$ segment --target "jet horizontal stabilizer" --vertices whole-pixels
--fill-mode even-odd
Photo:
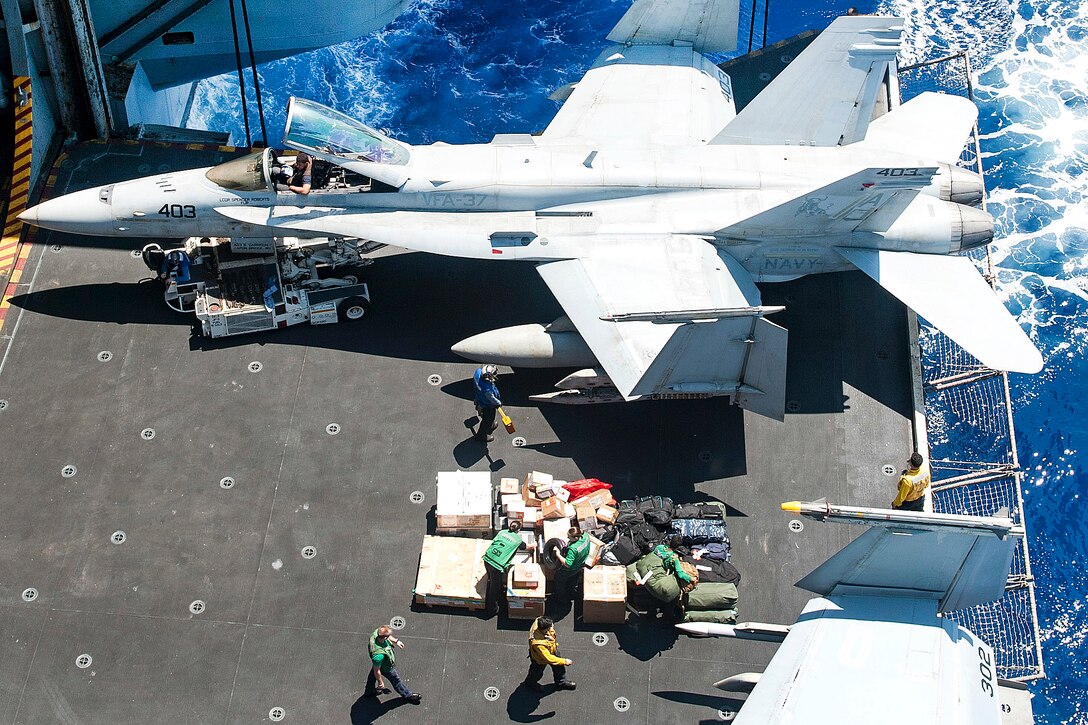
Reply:
[[[865,139],[858,142],[858,147],[868,147],[896,152],[907,148],[912,156],[954,164],[958,161],[971,134],[978,116],[977,107],[968,98],[926,91],[870,123]]]
[[[964,257],[837,247],[836,251],[985,365],[993,369],[1035,374],[1042,369],[1043,362],[1040,353],[980,274],[970,259]]]

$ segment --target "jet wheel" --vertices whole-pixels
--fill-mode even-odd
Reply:
[[[338,308],[338,313],[341,321],[348,322],[352,322],[362,320],[368,315],[370,307],[370,303],[367,299],[356,296],[346,298],[339,303]]]

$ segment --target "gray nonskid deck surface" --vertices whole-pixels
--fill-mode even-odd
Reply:
[[[469,439],[471,365],[449,354],[451,343],[483,329],[554,318],[560,310],[531,267],[405,254],[381,257],[366,273],[375,301],[373,316],[362,324],[299,328],[218,343],[195,337],[191,319],[169,312],[125,244],[40,233],[25,278],[34,288],[14,299],[3,334],[16,332],[0,379],[2,474],[0,485],[0,721],[18,723],[262,722],[279,706],[292,723],[569,721],[667,723],[714,721],[732,702],[710,684],[723,676],[764,668],[775,648],[767,643],[690,639],[649,620],[616,627],[584,625],[570,611],[556,627],[579,689],[538,697],[516,688],[526,669],[525,623],[413,607],[411,599],[422,534],[428,527],[435,471],[461,468],[519,477],[536,468],[566,479],[592,475],[613,483],[617,499],[656,491],[680,500],[715,497],[728,503],[735,562],[742,572],[741,620],[791,623],[809,596],[792,584],[860,531],[810,522],[793,534],[779,502],[822,497],[858,505],[886,505],[893,487],[880,466],[900,463],[912,445],[905,310],[861,275],[824,275],[764,288],[765,303],[789,306],[775,321],[791,330],[786,423],[748,415],[722,401],[679,401],[579,408],[530,406],[528,395],[549,390],[562,371],[524,371],[499,378],[505,401],[528,445],[517,449],[501,434],[488,452]],[[155,170],[211,164],[216,154],[156,147],[76,148],[60,175],[58,192]],[[419,707],[362,700],[366,639],[374,627],[399,615],[407,621],[397,664],[425,699]],[[591,642],[596,630],[610,634],[603,648]],[[20,599],[27,586],[40,591],[35,602]],[[427,494],[420,506],[408,500],[415,489]],[[483,698],[488,687],[499,688],[496,702]],[[613,706],[620,696],[631,703],[623,713]],[[194,599],[207,608],[191,615]]]

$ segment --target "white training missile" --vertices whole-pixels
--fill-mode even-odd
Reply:
[[[729,637],[759,641],[780,642],[784,640],[789,631],[789,626],[754,622],[746,622],[733,625],[703,622],[677,623],[676,628],[690,635],[700,637]]]
[[[473,361],[522,368],[575,367],[584,368],[596,365],[597,360],[580,334],[572,329],[555,329],[554,325],[527,324],[493,330],[478,334],[456,343],[451,349],[455,354]]]
[[[1005,535],[1024,536],[1024,528],[1014,523],[1007,515],[1007,509],[1002,509],[997,517],[983,517],[963,515],[919,512],[865,507],[852,507],[836,505],[821,500],[813,502],[792,501],[781,504],[781,510],[822,521],[832,521],[886,526],[903,525],[930,528],[954,527],[990,531],[1002,539]]]

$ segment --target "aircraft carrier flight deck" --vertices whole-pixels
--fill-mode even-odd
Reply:
[[[913,448],[917,375],[908,310],[861,273],[817,275],[763,288],[765,305],[787,305],[773,320],[790,330],[785,423],[742,412],[724,399],[567,407],[532,404],[527,396],[554,384],[562,370],[503,372],[498,385],[525,445],[517,448],[501,428],[488,448],[472,440],[471,365],[454,357],[449,345],[480,330],[558,317],[557,304],[531,265],[501,265],[416,254],[382,254],[365,270],[374,303],[371,316],[358,323],[292,329],[214,341],[198,336],[194,319],[165,308],[160,290],[128,243],[38,231],[7,314],[0,343],[0,448],[3,452],[0,578],[0,721],[16,723],[293,722],[514,722],[683,723],[721,721],[740,704],[711,685],[725,676],[764,669],[776,645],[759,642],[687,638],[663,622],[630,618],[625,626],[583,625],[574,611],[555,610],[559,642],[579,689],[540,696],[517,686],[526,673],[526,622],[412,605],[412,593],[422,538],[433,525],[434,483],[438,470],[492,470],[495,478],[542,470],[571,481],[587,475],[613,483],[616,499],[658,493],[683,501],[713,498],[726,503],[733,561],[742,573],[739,620],[791,624],[810,595],[792,585],[861,530],[807,521],[799,529],[779,507],[781,501],[819,499],[859,506],[886,506],[895,491],[885,465],[899,466]],[[76,145],[57,165],[49,196],[138,175],[222,162],[230,151],[118,142]],[[424,699],[419,706],[362,698],[370,632],[403,617],[398,667]]]

